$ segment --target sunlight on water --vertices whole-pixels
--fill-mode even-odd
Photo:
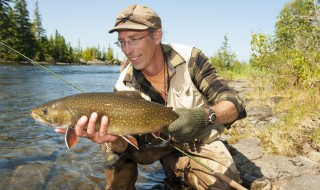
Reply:
[[[55,133],[53,129],[34,121],[30,116],[30,109],[35,106],[54,99],[80,92],[57,78],[35,66],[9,65],[0,65],[0,158],[0,189],[21,189],[21,187],[28,189],[104,189],[106,183],[104,175],[104,171],[101,162],[101,146],[86,139],[81,139],[78,145],[73,150],[68,150],[64,143],[64,136]],[[51,70],[55,72],[87,92],[109,92],[113,91],[113,87],[119,75],[119,67],[109,66],[46,66]],[[150,166],[139,167],[139,173],[142,175],[138,177],[137,189],[148,189],[160,182],[164,176],[158,162]]]

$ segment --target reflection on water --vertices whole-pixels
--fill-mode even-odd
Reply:
[[[101,154],[100,145],[95,144],[86,139],[81,139],[77,146],[70,150],[67,149],[64,143],[64,136],[55,133],[53,129],[34,121],[30,116],[30,109],[35,106],[54,99],[73,94],[79,93],[79,91],[45,71],[36,66],[8,65],[0,65],[0,189],[104,189],[106,183],[103,168],[101,162]],[[107,66],[46,66],[51,70],[79,87],[86,92],[111,92],[119,74],[119,67]],[[137,185],[137,189],[149,189],[156,184],[164,177],[158,162],[150,166],[144,166],[139,168],[139,176]]]

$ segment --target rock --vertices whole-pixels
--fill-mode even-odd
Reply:
[[[318,151],[317,151],[310,146],[310,144],[306,143],[302,146],[302,154],[306,156],[312,160],[316,162],[320,163],[320,152]]]
[[[255,138],[249,138],[247,139],[243,139],[232,146],[231,152],[235,162],[240,172],[240,175],[243,181],[244,186],[253,190],[290,189],[290,190],[311,189],[319,189],[318,185],[320,177],[320,171],[319,173],[320,164],[304,156],[290,157],[275,155],[264,155],[261,148],[259,145],[259,139]]]
[[[50,173],[50,169],[51,165],[38,163],[31,163],[29,164],[21,165],[16,168],[11,179],[7,184],[8,189],[40,189],[45,185],[46,181],[46,176]]]

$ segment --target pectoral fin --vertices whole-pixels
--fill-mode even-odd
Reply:
[[[153,132],[151,133],[153,137],[158,138],[160,137],[161,131],[156,131],[158,132]]]
[[[70,126],[69,126],[66,133],[65,138],[65,142],[68,149],[70,149],[77,144],[79,140],[75,130],[74,127]]]
[[[128,135],[124,136],[120,136],[125,140],[126,140],[126,141],[137,149],[139,150],[138,143],[135,137]]]

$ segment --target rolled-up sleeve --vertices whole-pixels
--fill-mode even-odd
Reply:
[[[245,105],[243,101],[235,90],[229,86],[225,80],[216,72],[216,70],[207,57],[198,49],[194,48],[192,52],[192,55],[188,66],[190,75],[193,82],[198,89],[207,99],[209,104],[215,104],[222,101],[228,101],[232,102],[235,106],[237,110],[239,115],[237,119],[241,119],[246,117]]]

